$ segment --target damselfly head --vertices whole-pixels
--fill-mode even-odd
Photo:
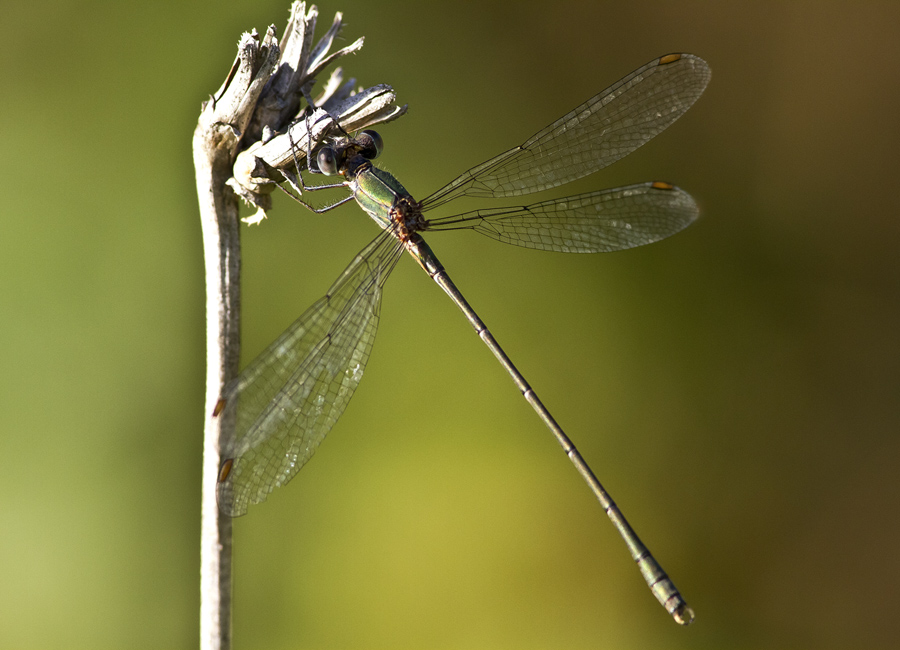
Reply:
[[[383,139],[375,130],[363,130],[353,138],[339,141],[330,146],[322,147],[315,158],[319,169],[324,175],[334,175],[342,172],[346,164],[356,156],[361,156],[369,161],[378,157],[383,150]]]

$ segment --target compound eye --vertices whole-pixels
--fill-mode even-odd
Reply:
[[[319,170],[325,175],[335,175],[338,171],[337,157],[335,151],[330,147],[323,147],[318,153],[316,158]]]
[[[381,155],[384,147],[380,134],[373,130],[363,130],[354,138],[361,148],[360,154],[370,160],[374,159]]]

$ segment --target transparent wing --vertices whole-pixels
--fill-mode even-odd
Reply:
[[[218,501],[221,512],[232,516],[244,515],[249,504],[263,502],[274,488],[286,484],[310,458],[343,411],[362,377],[376,333],[383,284],[402,253],[402,244],[388,231],[382,231],[349,265],[324,297],[314,304],[242,372],[223,392],[220,417],[234,419],[234,437],[220,440],[220,453],[224,461],[218,484]]]
[[[565,252],[589,253],[622,250],[658,241],[685,228],[698,217],[699,211],[694,199],[681,189],[667,183],[655,182],[593,192],[541,202],[526,206],[476,210],[457,215],[427,221],[423,230],[471,229],[499,241],[529,248]]]
[[[469,170],[421,202],[424,211],[461,196],[490,197],[518,196],[555,187],[583,177],[609,165],[630,153],[672,124],[699,98],[710,79],[710,69],[704,60],[689,54],[670,54],[651,61],[548,126],[523,143]]]

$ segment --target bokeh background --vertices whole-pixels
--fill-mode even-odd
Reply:
[[[367,46],[343,65],[362,84],[391,83],[410,114],[381,130],[387,144],[382,162],[418,197],[523,138],[661,53],[688,50],[709,60],[714,75],[705,96],[670,130],[619,164],[567,189],[578,191],[656,179],[671,180],[698,197],[704,217],[686,232],[652,247],[604,256],[567,256],[513,248],[467,233],[438,233],[430,241],[456,281],[568,432],[698,613],[690,629],[676,627],[651,597],[610,524],[549,435],[453,306],[410,259],[401,262],[386,290],[379,337],[359,392],[314,459],[291,484],[235,523],[235,648],[890,648],[898,641],[900,514],[900,230],[896,169],[900,144],[900,6],[892,2],[403,2],[321,2],[320,33],[339,9],[347,15],[346,43],[365,34]],[[203,265],[190,145],[201,101],[221,85],[242,30],[285,24],[289,2],[46,3],[9,0],[3,6],[0,119],[2,230],[0,234],[0,648],[191,648],[198,639],[199,507],[204,364]],[[262,227],[244,228],[244,359],[248,361],[321,294],[376,228],[353,205],[318,217],[276,195],[276,210]]]

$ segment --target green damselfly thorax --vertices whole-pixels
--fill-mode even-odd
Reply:
[[[554,436],[615,525],[654,595],[679,624],[689,624],[694,612],[633,530],[568,437],[467,302],[421,235],[438,230],[471,229],[503,242],[536,249],[569,252],[600,252],[620,250],[654,242],[680,231],[698,217],[697,205],[687,193],[668,183],[652,182],[593,192],[516,207],[482,209],[429,220],[425,213],[458,197],[512,197],[549,189],[586,176],[629,154],[678,119],[701,95],[711,77],[707,63],[691,54],[672,54],[653,60],[546,127],[522,144],[472,168],[423,200],[417,202],[395,178],[372,164],[382,149],[381,136],[370,130],[320,147],[316,159],[321,173],[341,175],[342,181],[327,187],[347,187],[351,194],[325,210],[354,199],[382,230],[354,259],[323,298],[314,304],[224,389],[216,413],[226,412],[236,423],[234,436],[219,442],[223,460],[217,492],[221,511],[232,516],[243,515],[250,504],[264,501],[274,488],[287,483],[306,463],[342,413],[362,377],[375,337],[383,285],[405,249],[453,300]]]

